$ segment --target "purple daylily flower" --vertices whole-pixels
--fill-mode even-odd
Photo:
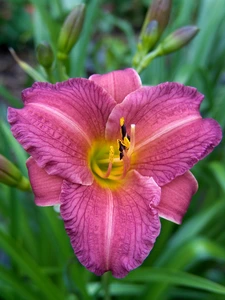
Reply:
[[[110,270],[115,277],[122,278],[131,270],[139,266],[150,252],[160,231],[159,216],[180,224],[192,197],[197,190],[197,182],[189,169],[201,159],[211,152],[221,139],[221,129],[217,122],[212,119],[202,119],[199,110],[203,96],[194,88],[171,82],[163,83],[153,87],[143,87],[138,75],[132,68],[121,71],[116,71],[103,75],[94,75],[87,79],[72,79],[58,84],[37,83],[22,92],[24,108],[20,110],[9,108],[8,120],[12,127],[13,134],[31,156],[27,162],[27,166],[36,204],[43,206],[60,204],[61,215],[75,253],[81,263],[88,269],[98,275]]]

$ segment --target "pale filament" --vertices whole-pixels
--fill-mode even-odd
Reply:
[[[114,160],[114,150],[113,146],[110,146],[109,157],[109,161],[108,168],[106,172],[103,177],[105,178],[109,177],[110,173],[111,173],[112,167]]]
[[[125,177],[130,167],[130,160],[126,152],[124,150],[123,165],[123,172],[121,176],[120,175],[118,179],[121,180]]]

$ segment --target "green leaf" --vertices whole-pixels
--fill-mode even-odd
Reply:
[[[101,4],[104,1],[100,0],[91,0],[93,1],[89,1],[89,3],[87,7],[86,14],[82,31],[82,34],[77,44],[71,53],[71,58],[70,65],[76,67],[71,68],[71,72],[70,77],[84,77],[85,73],[86,73],[85,66],[87,58],[87,55],[88,47],[90,43],[91,36],[95,27],[93,25],[97,20],[99,8]]]
[[[165,250],[155,263],[156,266],[161,266],[166,264],[170,259],[170,258],[174,256],[174,253],[178,247],[190,240],[201,232],[202,232],[205,227],[207,227],[208,223],[219,216],[220,213],[224,213],[225,206],[225,202],[222,200],[216,202],[213,206],[206,210],[205,210],[198,214],[193,217],[181,226],[171,239]]]
[[[60,300],[64,299],[64,295],[60,291],[42,271],[33,259],[26,252],[7,235],[0,231],[0,247],[7,253],[23,272],[23,273],[27,275],[45,296],[49,300]]]
[[[55,3],[51,1],[50,2],[41,0],[31,0],[30,2],[33,4],[36,9],[36,11],[34,15],[34,29],[35,41],[37,44],[43,40],[49,40],[50,39],[51,44],[53,47],[55,49],[58,38],[60,24],[61,23],[56,21],[53,16],[53,7],[55,7]]]
[[[218,30],[221,23],[224,19],[225,15],[224,4],[224,0],[214,0],[212,5],[212,0],[204,0],[206,1],[201,1],[198,20],[197,25],[201,30],[199,35],[197,39],[193,43],[193,48],[192,55],[194,59],[193,63],[197,66],[204,66],[213,54],[213,49],[215,46],[216,39]]]
[[[185,272],[175,270],[171,269],[157,268],[146,268],[142,267],[130,273],[123,281],[130,282],[141,282],[146,283],[155,282],[166,283],[174,285],[178,285],[187,286],[187,287],[200,289],[206,291],[212,292],[217,294],[221,294],[225,295],[225,287],[219,284],[204,278]]]
[[[11,48],[9,49],[13,57],[22,69],[32,78],[36,81],[45,82],[47,81],[45,77],[41,76],[43,75],[41,74],[28,64],[20,59],[19,58],[16,54],[14,50]]]
[[[111,283],[110,286],[109,291],[110,289],[110,295],[113,296],[140,296],[145,290],[145,289],[144,285],[137,284],[131,283],[133,284],[119,283]]]
[[[24,281],[18,277],[15,276],[14,273],[11,272],[5,268],[0,265],[0,278],[5,284],[9,285],[12,289],[13,293],[15,293],[19,296],[24,298],[22,299],[33,300],[37,300],[39,299],[38,295],[37,298],[34,294],[34,291],[32,291],[25,280]]]
[[[208,164],[208,168],[210,169],[220,185],[224,192],[225,192],[225,169],[224,165],[217,161],[213,161]]]
[[[131,283],[133,284],[121,282],[114,282],[110,284],[109,289],[110,295],[115,297],[118,296],[139,296],[143,294],[145,290],[145,286],[142,284],[137,284]],[[98,295],[102,297],[104,296],[104,291],[102,288],[100,283],[98,282],[93,282],[88,284],[88,291],[91,296],[95,296]]]

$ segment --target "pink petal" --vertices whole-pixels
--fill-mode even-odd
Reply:
[[[122,70],[114,71],[103,75],[95,74],[89,77],[89,81],[90,80],[94,81],[97,84],[103,87],[116,101],[118,103],[122,102],[127,95],[141,87],[141,80],[138,74],[134,69],[128,68],[124,70]]]
[[[105,131],[105,124],[112,109],[116,103],[104,89],[96,84],[92,81],[82,78],[74,78],[66,81],[54,84],[43,82],[35,82],[32,87],[24,90],[22,94],[22,98],[25,105],[31,105],[37,109],[37,107],[43,108],[53,114],[59,114],[73,122],[82,135],[87,141],[91,141],[97,138],[103,138]]]
[[[185,86],[179,83],[167,82],[151,87],[143,87],[127,96],[123,102],[115,107],[110,115],[107,123],[106,134],[108,139],[113,139],[118,138],[118,136],[120,129],[118,125],[118,120],[123,116],[125,119],[127,130],[131,124],[136,124],[136,142],[137,144],[144,141],[154,135],[160,133],[164,128],[164,131],[170,129],[170,127],[179,126],[180,123],[187,123],[200,118],[199,108],[204,96],[198,92],[195,88]],[[114,132],[116,128],[118,132]]]
[[[198,188],[198,184],[195,178],[192,173],[188,171],[184,175],[176,177],[173,181],[163,186],[161,192],[161,199],[159,204],[157,208],[159,216],[176,223],[181,224],[183,217],[187,210],[190,203],[192,197],[196,192]]]
[[[174,129],[150,142],[137,150],[137,154],[133,154],[136,159],[133,164],[132,167],[139,171],[143,175],[148,176],[152,176],[158,185],[162,186],[170,182],[177,176],[183,175],[187,171],[193,167],[198,161],[208,155],[220,141],[222,136],[221,130],[217,122],[211,119],[200,119],[195,121],[180,127],[181,128]]]
[[[64,182],[61,197],[61,214],[64,221],[66,230],[70,238],[75,253],[82,264],[88,269],[97,275],[101,275],[105,272],[111,270],[113,275],[118,278],[122,278],[131,270],[139,266],[147,256],[152,248],[156,238],[160,231],[160,223],[157,211],[157,206],[160,200],[160,188],[157,186],[152,178],[142,176],[135,171],[131,171],[127,176],[122,186],[118,190],[112,191],[110,189],[102,188],[95,182],[90,186],[85,186]]]
[[[44,169],[39,168],[35,161],[31,156],[27,161],[27,165],[29,176],[30,181],[35,197],[35,201],[36,205],[41,206],[51,206],[56,204],[60,204],[60,200],[59,196],[60,196],[63,179],[57,176],[52,176],[47,174]]]
[[[222,136],[221,129],[217,122],[210,119],[202,120],[201,116],[199,112],[199,107],[203,97],[195,88],[187,87],[177,83],[166,83],[153,87],[143,87],[127,96],[123,102],[115,107],[109,117],[106,127],[106,137],[110,140],[114,140],[120,136],[120,129],[118,125],[118,121],[121,117],[125,118],[128,134],[130,125],[136,124],[135,145],[132,167],[138,170],[142,175],[149,176],[153,176],[154,180],[161,186],[173,180],[175,177],[183,174],[188,170],[199,160],[203,158],[212,151],[215,146],[220,142]]]
[[[91,184],[93,180],[88,164],[87,156],[93,140],[103,138],[105,130],[105,123],[112,108],[115,104],[114,100],[100,87],[88,80],[84,79],[74,79],[54,85],[46,83],[35,83],[32,88],[28,89],[23,92],[24,108],[20,110],[9,108],[8,113],[8,120],[12,127],[11,129],[16,139],[21,143],[25,150],[33,156],[39,167],[44,168],[51,175],[56,175],[76,183]]]
[[[46,110],[37,108],[35,110],[32,106],[28,105],[26,107],[20,110],[9,108],[8,111],[8,120],[11,125],[11,130],[14,136],[23,147],[35,160],[40,168],[44,168],[49,175],[56,175],[71,181],[86,184],[92,184],[93,178],[88,166],[87,156],[89,145],[79,132],[76,131],[76,126],[71,122],[62,116],[55,115]]]

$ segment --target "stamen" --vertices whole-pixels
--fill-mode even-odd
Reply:
[[[120,154],[120,160],[123,159],[124,155],[125,151],[126,152],[128,157],[130,157],[134,149],[135,143],[135,125],[133,124],[131,124],[131,136],[128,135],[126,131],[125,120],[123,116],[122,118],[120,118],[121,133],[122,139],[120,140],[119,138],[117,141],[118,147]]]
[[[109,159],[107,158],[105,159],[100,159],[96,161],[101,164],[108,163],[109,163]],[[120,159],[118,157],[114,157],[113,162],[113,164],[117,163],[121,163]]]
[[[114,164],[114,148],[115,147],[111,146],[109,148],[109,158],[107,159],[102,160],[101,163],[108,163],[108,167],[106,172],[104,173],[101,169],[98,164],[101,161],[98,161],[94,160],[92,167],[92,168],[99,177],[104,178],[108,178],[112,170],[113,162]]]
[[[112,146],[110,146],[109,157],[109,162],[113,163],[114,157],[114,147]]]
[[[121,128],[125,123],[125,121],[124,117],[121,117],[120,120],[120,124]]]
[[[125,122],[125,120],[123,116],[121,119],[120,117],[120,122],[121,132],[122,140],[127,136]]]
[[[120,160],[123,160],[123,171],[122,175],[118,178],[118,180],[122,180],[126,175],[130,167],[130,157],[132,154],[134,150],[135,144],[135,124],[131,124],[131,136],[128,136],[126,130],[124,117],[122,118],[120,118],[120,122],[121,130],[122,140],[117,140],[119,152],[120,152]]]
[[[120,160],[122,160],[124,156],[124,150],[120,151]]]
[[[133,153],[135,145],[135,124],[131,124],[131,129],[130,144],[129,149],[127,153],[128,157],[131,156],[132,152]]]
[[[114,159],[114,147],[112,146],[110,146],[109,155],[109,163],[107,171],[103,177],[105,178],[109,177],[109,176],[111,172]]]
[[[122,159],[124,155],[124,151],[126,148],[126,147],[123,141],[118,139],[117,138],[118,149],[120,153],[120,161]]]
[[[128,150],[130,147],[130,142],[127,136],[125,136],[124,140],[123,141],[124,145]]]
[[[126,175],[130,167],[130,160],[126,152],[124,150],[123,163],[123,171],[122,175],[118,178],[118,180],[122,180]]]

